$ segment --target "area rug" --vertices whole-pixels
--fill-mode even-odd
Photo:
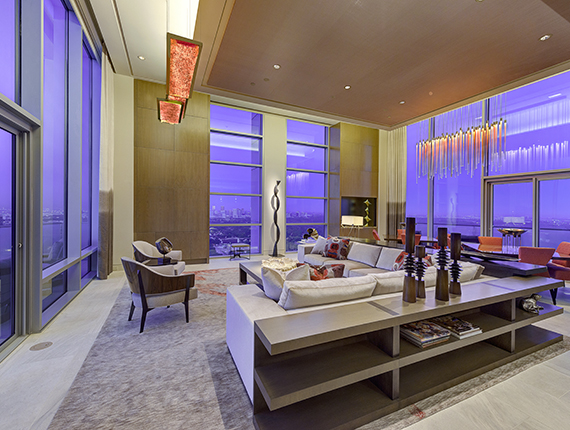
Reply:
[[[54,418],[49,428],[53,430],[74,429],[227,429],[252,430],[252,407],[225,343],[225,293],[227,286],[238,284],[238,269],[220,269],[195,272],[199,297],[189,302],[190,322],[185,324],[183,305],[156,309],[148,314],[144,333],[139,334],[140,310],[136,311],[132,322],[127,321],[130,299],[129,288],[125,284],[83,365]],[[569,342],[565,340],[515,362],[501,367],[366,425],[362,429],[401,429],[503,381],[530,367],[570,349]]]

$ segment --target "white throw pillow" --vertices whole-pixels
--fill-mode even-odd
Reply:
[[[402,249],[383,247],[375,266],[379,268],[392,271],[397,258],[403,250]]]
[[[370,297],[376,285],[376,280],[370,276],[364,276],[355,278],[333,278],[317,281],[285,281],[283,287],[280,299],[278,304],[286,310],[339,302],[361,298]]]
[[[357,242],[353,242],[348,255],[348,260],[360,262],[368,265],[374,267],[379,257],[382,247],[374,245],[370,245],[364,244]]]
[[[459,280],[461,283],[470,281],[479,278],[482,274],[484,267],[480,265],[474,263],[466,262],[460,262],[462,269]],[[451,279],[451,274],[450,277]]]
[[[326,242],[327,244],[327,239],[321,236],[319,236],[312,250],[311,249],[311,254],[321,254],[321,255],[325,252]]]
[[[262,279],[264,291],[266,296],[276,301],[279,300],[285,280],[310,280],[309,269],[309,265],[304,265],[287,272],[285,279],[281,273],[273,269],[266,267],[262,267]]]

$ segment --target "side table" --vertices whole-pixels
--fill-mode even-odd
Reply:
[[[251,249],[250,244],[244,243],[234,243],[230,245],[231,247],[232,257],[231,255],[230,260],[232,260],[235,258],[246,258],[249,260],[251,256]],[[248,257],[242,256],[242,253],[246,253],[247,252]]]

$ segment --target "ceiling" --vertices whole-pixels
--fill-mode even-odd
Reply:
[[[319,117],[333,121],[344,121],[381,128],[396,127],[470,101],[570,68],[570,1],[566,0],[299,0],[276,1],[245,0],[200,0],[194,38],[204,43],[194,90],[212,94],[213,99],[230,98]],[[166,59],[167,2],[163,0],[91,0],[91,6],[116,72],[158,82],[166,82]],[[552,34],[546,42],[538,40],[545,34]]]

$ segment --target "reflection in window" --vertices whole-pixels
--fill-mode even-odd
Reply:
[[[42,284],[42,311],[45,311],[47,309],[67,292],[67,272],[63,272],[50,280]]]
[[[92,80],[91,65],[93,61],[88,50],[84,43],[83,48],[83,70],[82,93],[82,207],[81,240],[81,248],[84,249],[92,245],[92,191],[92,95],[91,91],[92,87]]]
[[[0,13],[0,93],[14,101],[16,94],[16,21],[16,0],[0,0],[0,9],[3,13]]]
[[[302,239],[308,228],[316,228],[320,235],[326,235],[327,229],[327,175],[327,152],[328,148],[327,133],[327,127],[293,120],[287,120],[287,156],[286,197],[286,251],[293,251],[297,249],[297,243]]]
[[[416,148],[416,143],[427,138],[428,120],[407,126],[407,177],[406,200],[406,217],[415,217],[416,221],[416,230],[421,232],[424,235],[428,235],[428,179],[427,175],[419,175],[416,169],[416,158],[415,154]],[[405,222],[405,220],[399,220],[399,222]]]
[[[493,185],[493,228],[492,232],[493,236],[501,237],[502,235],[498,230],[502,228],[519,228],[527,231],[521,235],[521,244],[524,246],[532,246],[533,203],[533,186],[532,182],[522,182],[520,183],[497,184]]]
[[[15,194],[15,187],[13,175],[14,158],[14,136],[8,132],[0,129],[0,345],[15,334],[15,305],[14,260],[13,248],[15,231],[13,207]]]
[[[563,241],[570,242],[570,199],[568,199],[568,192],[570,189],[570,179],[559,179],[557,180],[548,180],[540,181],[539,204],[539,246],[556,248]]]
[[[66,212],[66,118],[65,112],[66,104],[66,28],[67,12],[60,0],[44,0],[44,71],[43,120],[42,124],[43,132],[43,268],[48,267],[65,258],[67,253],[66,246],[66,231],[67,227]]]
[[[211,104],[210,160],[210,256],[231,255],[231,245],[235,243],[250,243],[252,253],[261,253],[262,145],[262,115],[250,112]]]

